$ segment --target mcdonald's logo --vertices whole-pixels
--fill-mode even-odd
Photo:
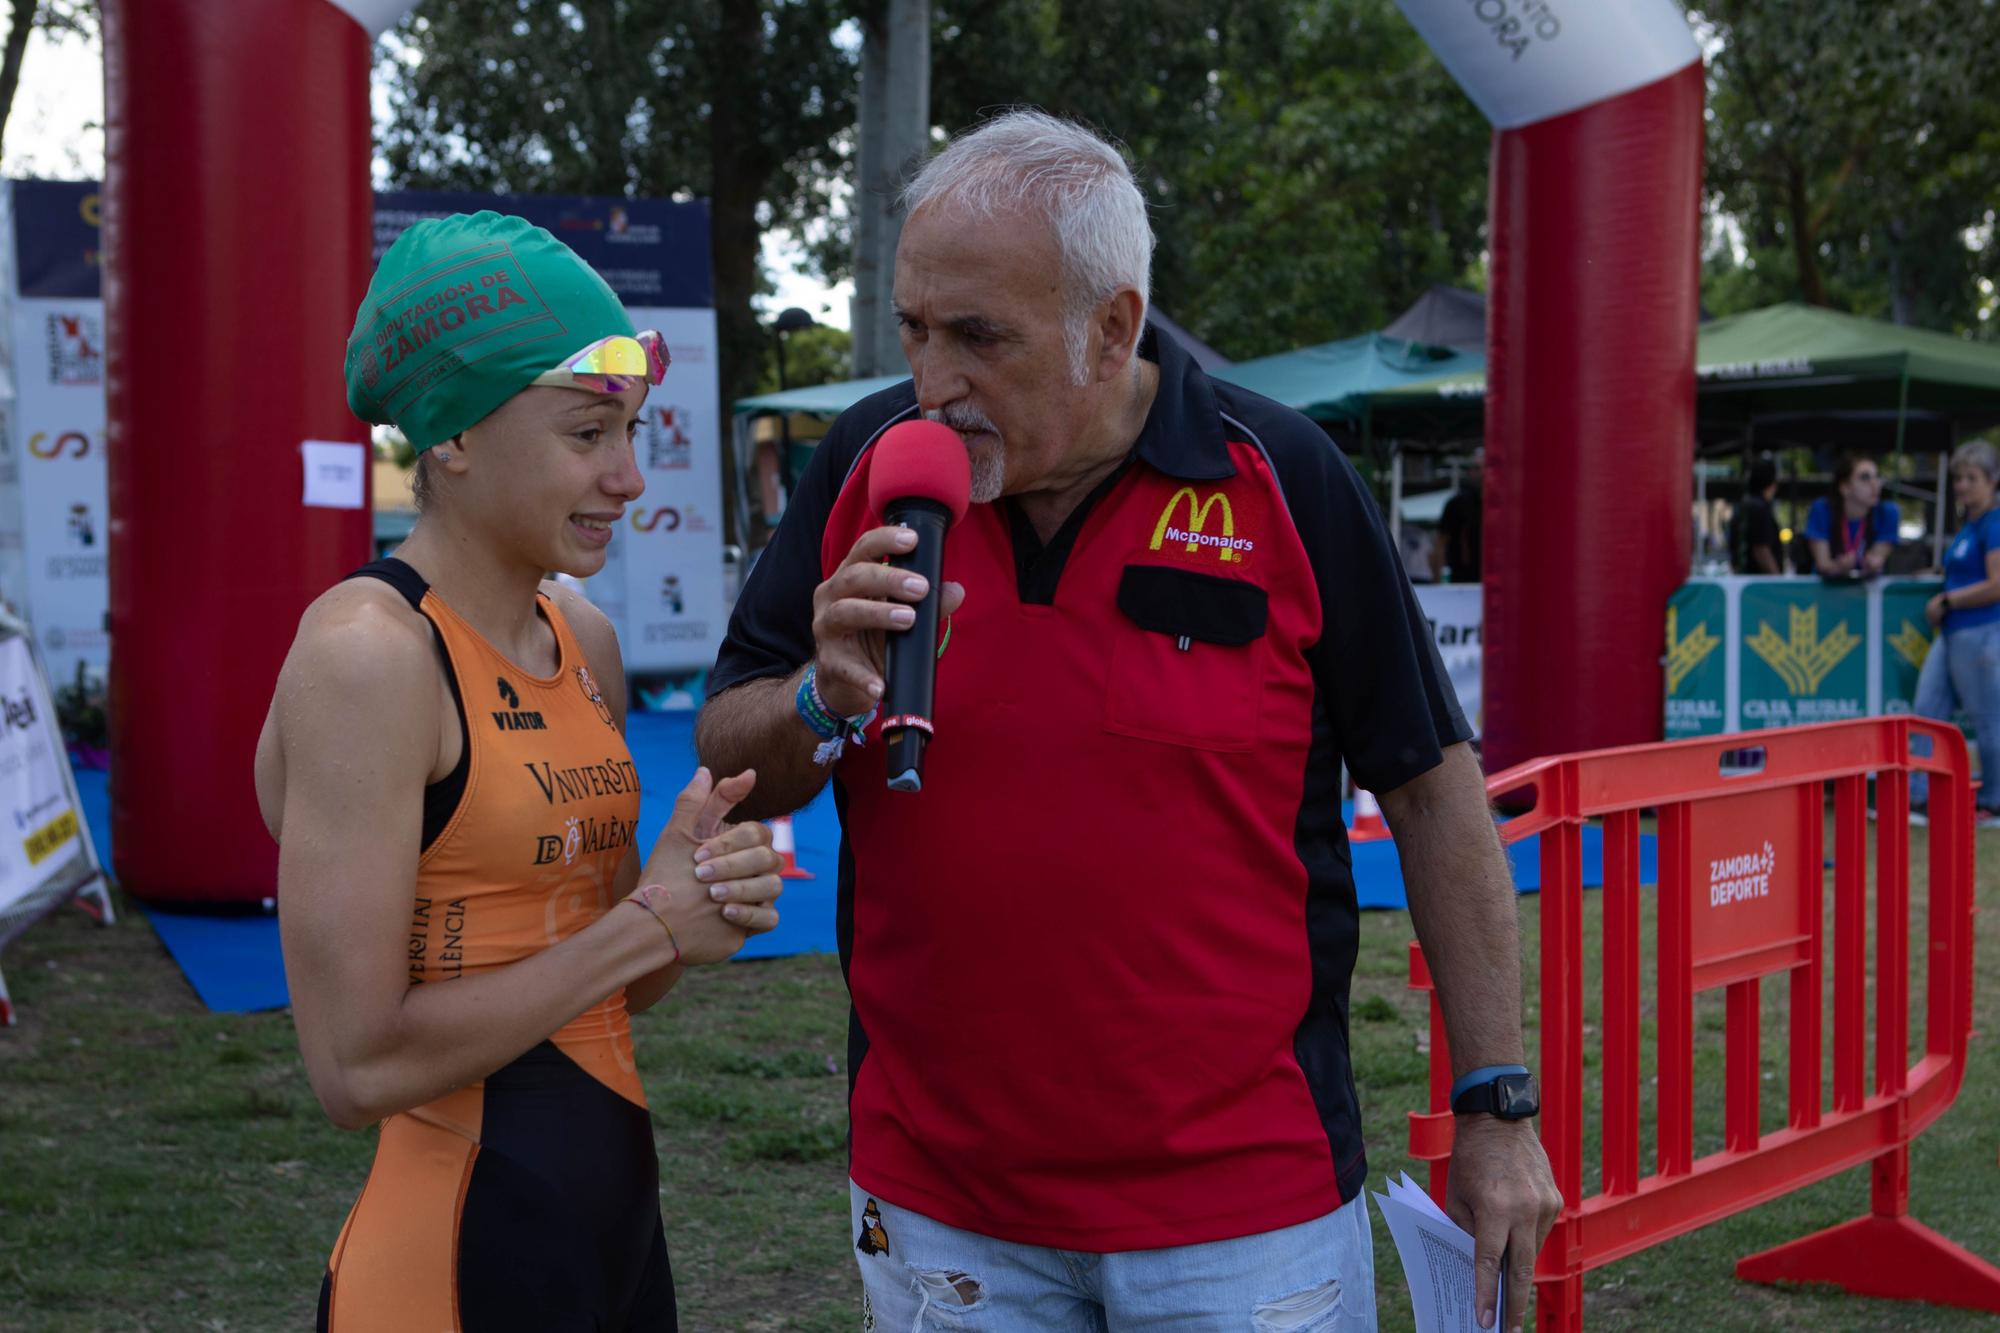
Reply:
[[[1150,544],[1150,550],[1159,551],[1166,542],[1185,543],[1185,551],[1192,553],[1203,547],[1216,548],[1221,563],[1237,563],[1254,550],[1254,540],[1236,537],[1233,509],[1228,496],[1220,491],[1212,492],[1203,500],[1192,487],[1184,486],[1174,493],[1160,514]],[[1219,533],[1206,532],[1210,514],[1219,506],[1222,525]],[[1173,520],[1184,498],[1187,506],[1187,522],[1185,528],[1175,526]]]

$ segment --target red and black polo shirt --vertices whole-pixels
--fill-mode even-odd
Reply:
[[[1140,353],[1159,362],[1160,390],[1131,456],[1044,545],[1009,500],[974,506],[947,538],[944,574],[967,587],[939,668],[923,792],[888,792],[881,744],[848,749],[832,779],[843,828],[837,934],[851,993],[851,1176],[865,1190],[951,1225],[1016,1242],[1090,1251],[1158,1248],[1258,1233],[1319,1217],[1353,1196],[1367,1174],[1348,1044],[1348,993],[1359,923],[1338,791],[1342,759],[1364,787],[1387,792],[1440,763],[1442,748],[1470,735],[1374,499],[1321,429],[1285,407],[1205,376],[1169,337],[1150,334]],[[740,597],[709,688],[793,671],[812,656],[812,593],[877,518],[867,507],[870,446],[886,427],[917,412],[908,383],[862,400],[834,423]]]

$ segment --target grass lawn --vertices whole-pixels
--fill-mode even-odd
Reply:
[[[119,926],[104,931],[69,909],[33,929],[2,957],[22,1025],[0,1033],[0,1330],[291,1330],[309,1328],[325,1254],[367,1170],[373,1135],[337,1132],[321,1118],[305,1083],[287,1015],[210,1015],[199,1004],[137,910],[121,898]],[[859,1324],[844,1187],[844,992],[832,958],[810,957],[699,970],[637,1029],[662,1166],[663,1204],[687,1330],[852,1330]],[[1586,1276],[1590,1329],[1893,1330],[1985,1327],[1993,1320],[1944,1309],[1742,1284],[1731,1275],[1737,1257],[1862,1214],[1868,1205],[1865,1167]],[[1980,957],[1970,1075],[1955,1107],[1915,1143],[1911,1213],[1979,1255],[2000,1259],[2000,1073],[1985,1053],[2000,1023],[2000,968],[1989,930],[2000,895],[1999,840],[1982,834]],[[1406,985],[1407,915],[1365,913],[1354,993],[1354,1045],[1375,1180],[1407,1166],[1405,1116],[1426,1094],[1425,1009]],[[1697,1000],[1698,1154],[1720,1147],[1722,997]],[[1765,984],[1766,1126],[1783,1122],[1784,985]],[[1391,1243],[1376,1220],[1381,1327],[1408,1328],[1408,1301]],[[1913,989],[1922,987],[1923,840],[1913,838]],[[1590,894],[1585,911],[1587,1005],[1600,997],[1598,904]],[[1532,960],[1539,900],[1519,904]],[[1594,1184],[1595,1138],[1586,1145],[1586,1169]]]

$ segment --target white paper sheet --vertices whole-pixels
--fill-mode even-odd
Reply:
[[[366,446],[354,443],[307,440],[301,444],[303,472],[303,505],[310,507],[361,509],[365,502],[365,471],[368,464]]]
[[[1389,1193],[1373,1195],[1395,1242],[1410,1291],[1417,1333],[1483,1333],[1478,1322],[1473,1237],[1449,1218],[1406,1174],[1388,1182]],[[1495,1329],[1501,1325],[1506,1299],[1503,1273],[1496,1299]]]

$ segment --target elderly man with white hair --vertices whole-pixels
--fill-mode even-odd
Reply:
[[[851,1231],[864,1285],[864,1329],[956,1325],[1003,1330],[1372,1328],[1375,1319],[1371,1234],[1360,1192],[1367,1172],[1347,1027],[1358,913],[1339,801],[1342,763],[1381,799],[1401,848],[1413,917],[1439,988],[1459,1079],[1449,1210],[1476,1235],[1481,1309],[1489,1312],[1505,1254],[1509,1326],[1519,1326],[1534,1255],[1561,1205],[1531,1121],[1537,1095],[1523,1059],[1516,915],[1468,730],[1378,510],[1354,471],[1314,424],[1273,402],[1207,378],[1170,338],[1146,328],[1152,233],[1129,167],[1116,149],[1072,123],[1021,110],[964,133],[927,164],[908,188],[893,293],[912,379],[855,404],[833,425],[737,604],[697,730],[698,749],[716,772],[756,768],[762,814],[796,809],[832,779],[843,825],[838,930],[850,995]],[[973,505],[946,541],[934,741],[921,793],[889,792],[881,744],[824,745],[829,725],[861,730],[883,692],[884,637],[909,625],[924,581],[886,563],[915,539],[870,514],[871,447],[888,427],[921,413],[956,429],[970,454]]]

